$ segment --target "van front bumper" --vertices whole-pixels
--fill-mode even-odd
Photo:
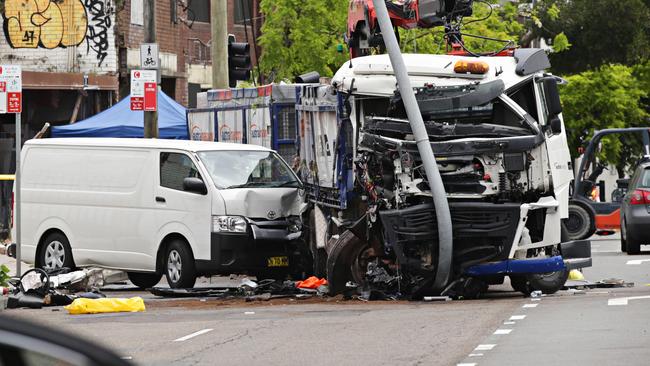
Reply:
[[[289,222],[283,219],[270,221],[249,221],[249,228],[246,233],[212,233],[210,246],[211,250],[210,260],[196,260],[196,268],[199,275],[212,275],[219,274],[223,275],[236,274],[269,275],[280,275],[292,272],[300,263],[300,252],[302,232],[289,233]]]

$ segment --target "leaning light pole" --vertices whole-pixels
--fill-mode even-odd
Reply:
[[[453,246],[452,224],[449,206],[443,184],[422,116],[408,74],[392,24],[384,0],[373,0],[377,18],[388,53],[413,134],[415,138],[432,194],[435,209],[438,231],[438,260],[433,287],[434,291],[442,291],[449,281],[451,270]]]

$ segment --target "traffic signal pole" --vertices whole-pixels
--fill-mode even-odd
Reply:
[[[212,59],[212,86],[216,89],[227,89],[229,86],[228,51],[227,7],[227,1],[223,0],[211,0],[211,23],[212,39],[211,43]]]
[[[156,31],[155,0],[144,0],[144,43],[156,43]],[[144,111],[144,138],[159,138],[158,117],[158,111]],[[157,78],[159,83],[160,77],[159,70],[157,70]]]

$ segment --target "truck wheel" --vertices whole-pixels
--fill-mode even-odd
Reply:
[[[154,287],[155,285],[159,283],[162,277],[162,274],[156,273],[144,273],[128,272],[127,274],[130,281],[136,286],[142,289],[146,289]]]
[[[74,269],[75,265],[72,256],[71,248],[68,240],[66,236],[59,232],[55,232],[47,236],[43,243],[39,255],[39,263],[41,268],[48,272],[53,272],[65,268]]]
[[[165,273],[168,283],[171,288],[191,288],[194,286],[196,279],[196,273],[193,255],[185,242],[178,240],[173,240],[168,247],[165,259]]]
[[[628,255],[640,254],[640,241],[634,237],[633,232],[630,232],[627,228],[624,220],[621,226],[621,243],[625,242],[626,251]]]
[[[568,240],[581,240],[585,239],[591,235],[592,225],[592,218],[589,212],[583,207],[574,203],[569,203],[569,217],[562,221],[568,232]]]
[[[558,291],[563,287],[567,280],[569,274],[569,270],[565,269],[565,270],[553,272],[545,274],[536,274],[528,275],[527,279],[530,286],[531,290],[536,291],[541,291],[545,294],[552,294]]]

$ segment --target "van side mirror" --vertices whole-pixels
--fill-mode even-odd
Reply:
[[[560,116],[555,115],[557,116],[552,117],[549,122],[550,128],[553,134],[560,134],[562,131],[562,123],[559,117]]]
[[[205,195],[207,194],[207,187],[201,179],[193,177],[187,177],[189,178],[184,178],[183,183],[183,190],[187,192]]]
[[[554,78],[545,78],[543,81],[543,85],[546,98],[546,102],[548,109],[549,119],[560,114],[563,111],[560,98],[557,84],[557,80]]]

